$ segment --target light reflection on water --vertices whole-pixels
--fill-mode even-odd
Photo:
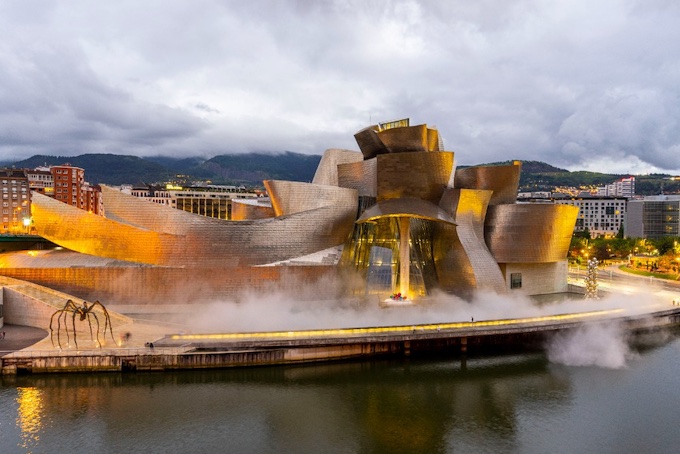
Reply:
[[[22,438],[20,446],[29,452],[39,446],[40,434],[42,430],[43,394],[41,390],[34,388],[19,387],[17,390],[17,396],[16,400],[18,407],[16,422],[21,431]]]
[[[458,358],[416,359],[172,373],[77,375],[50,375],[2,378],[0,390],[0,452],[233,452],[242,453],[321,452],[629,452],[639,449],[648,452],[675,452],[680,439],[676,426],[680,397],[680,378],[676,371],[680,341],[674,337],[662,344],[644,350],[623,369],[551,365],[542,353],[469,359],[463,366]]]

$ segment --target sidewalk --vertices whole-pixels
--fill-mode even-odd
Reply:
[[[5,340],[0,339],[0,357],[30,347],[34,351],[41,351],[62,350],[52,344],[49,330],[45,330],[26,326],[6,324],[0,331],[5,331]],[[145,346],[147,342],[155,342],[159,339],[163,338],[166,334],[178,331],[177,329],[170,329],[166,326],[161,326],[140,322],[133,322],[128,324],[117,326],[113,328],[116,345],[111,345],[111,339],[108,333],[100,339],[104,345],[108,344],[108,348],[140,348]],[[89,336],[81,333],[81,339],[79,345],[83,348],[97,348]],[[125,333],[129,333],[130,337],[127,342],[122,341]],[[62,341],[65,341],[65,334],[62,334]],[[69,351],[75,348],[64,348]]]
[[[0,332],[5,332],[5,338],[0,340],[0,357],[5,355],[28,347],[44,339],[49,337],[49,331],[32,327],[17,325],[11,325],[5,324],[0,330]]]

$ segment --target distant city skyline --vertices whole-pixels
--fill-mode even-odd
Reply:
[[[0,161],[21,160],[37,154],[69,156],[91,153],[212,157],[216,155],[251,151],[294,152],[321,155],[326,148],[358,149],[352,135],[368,123],[410,117],[413,124],[426,123],[440,127],[446,149],[459,153],[462,165],[517,159],[543,161],[565,169],[637,174],[656,172],[680,174],[680,87],[676,84],[680,63],[680,49],[670,44],[679,40],[680,5],[664,1],[634,2],[619,0],[557,4],[537,1],[503,2],[394,1],[390,2],[336,1],[191,2],[123,1],[107,4],[57,0],[41,2],[3,2],[0,6]]]

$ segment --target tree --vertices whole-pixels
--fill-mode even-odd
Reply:
[[[622,224],[619,229],[615,237],[615,238],[620,239],[618,238],[622,239],[625,237],[623,224]]]
[[[591,239],[591,235],[589,230],[590,229],[586,228],[582,231],[577,231],[573,233],[573,236],[586,239],[589,240]]]
[[[662,237],[651,241],[657,251],[659,255],[665,255],[668,251],[674,253],[678,243],[678,237],[665,236],[667,237]]]

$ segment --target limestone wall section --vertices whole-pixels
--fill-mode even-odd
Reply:
[[[508,291],[512,294],[535,295],[555,293],[568,292],[567,273],[568,271],[567,260],[550,263],[510,263],[501,266],[505,276],[506,284]],[[511,273],[521,273],[522,281],[522,288],[511,289]]]

